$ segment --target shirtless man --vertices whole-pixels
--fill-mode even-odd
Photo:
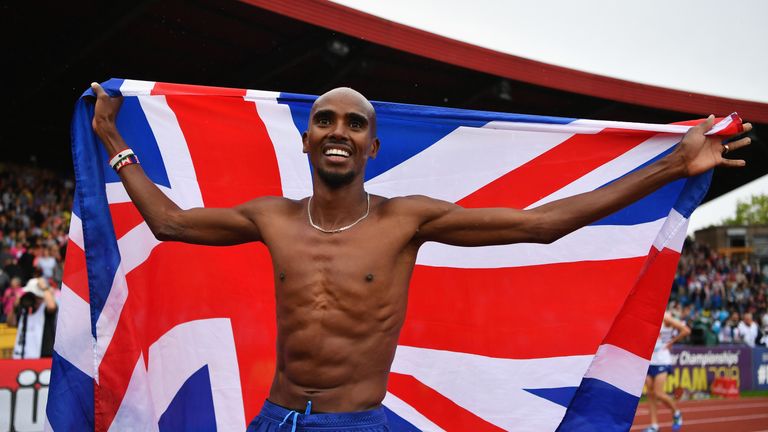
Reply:
[[[575,230],[612,213],[676,179],[698,174],[719,165],[735,167],[746,165],[744,161],[724,159],[722,139],[703,135],[713,125],[713,117],[690,130],[674,153],[601,189],[524,211],[504,208],[466,209],[454,204],[423,196],[388,198],[369,195],[364,189],[364,172],[368,158],[374,158],[379,151],[374,108],[364,96],[349,88],[337,88],[319,97],[311,109],[308,130],[302,134],[303,148],[313,167],[313,196],[296,201],[280,197],[260,197],[233,208],[200,208],[181,210],[150,181],[136,162],[119,168],[119,175],[128,193],[157,239],[211,245],[228,245],[256,241],[264,242],[271,254],[275,273],[277,318],[277,359],[273,384],[261,414],[251,424],[248,430],[271,430],[283,419],[303,427],[333,424],[355,424],[362,419],[387,431],[381,405],[386,391],[388,375],[405,315],[409,281],[420,245],[432,241],[464,246],[496,245],[523,242],[550,243]],[[128,147],[114,125],[122,99],[109,97],[98,84],[92,84],[97,99],[92,126],[111,156]],[[727,144],[733,150],[750,144],[747,137]],[[299,415],[297,411],[307,412],[311,409],[328,414]]]

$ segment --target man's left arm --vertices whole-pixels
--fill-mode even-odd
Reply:
[[[625,176],[606,186],[596,190],[555,201],[529,210],[491,208],[483,209],[466,209],[456,205],[434,200],[424,205],[427,216],[419,228],[417,238],[422,241],[433,241],[462,246],[477,246],[507,244],[522,242],[541,243],[551,243],[575,230],[609,215],[653,192],[668,183],[681,178],[698,175],[716,166],[739,167],[746,165],[744,160],[724,159],[723,137],[704,135],[714,124],[714,117],[710,116],[707,120],[690,129],[681,142],[672,153],[653,164]],[[742,138],[728,143],[730,151],[749,145],[750,138]],[[743,132],[751,131],[751,124],[743,124]]]

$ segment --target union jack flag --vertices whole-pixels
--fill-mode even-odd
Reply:
[[[710,174],[671,183],[633,205],[547,245],[531,244],[468,248],[429,243],[422,246],[411,282],[409,304],[384,402],[396,430],[530,431],[627,430],[631,424],[686,231],[687,218],[708,190]],[[208,247],[156,240],[130,200],[91,129],[93,104],[81,97],[72,122],[73,152],[77,182],[47,411],[47,430],[206,430],[241,431],[258,412],[271,384],[275,358],[275,310],[271,264],[266,247],[257,243],[228,247]],[[382,149],[366,170],[366,190],[386,197],[422,194],[468,206],[531,208],[556,199],[596,189],[669,153],[690,126],[625,123],[486,112],[375,102]],[[115,79],[102,84],[110,94],[126,96],[117,123],[128,144],[136,151],[148,176],[181,208],[233,206],[265,194],[301,198],[311,194],[310,166],[300,146],[314,96]],[[740,119],[734,115],[721,119],[710,133],[731,134],[741,129]]]

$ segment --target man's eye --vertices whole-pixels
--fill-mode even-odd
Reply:
[[[330,123],[330,121],[326,118],[322,118],[318,119],[317,123],[321,125],[329,125]]]
[[[350,127],[356,129],[358,129],[362,127],[362,123],[358,121],[351,121],[350,123]]]

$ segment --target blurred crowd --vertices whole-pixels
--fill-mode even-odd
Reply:
[[[768,265],[761,268],[760,263],[754,258],[739,256],[728,257],[719,254],[705,245],[686,240],[673,284],[670,306],[672,314],[685,322],[693,330],[687,343],[713,345],[722,343],[735,344],[745,344],[749,346],[768,346]]]
[[[33,291],[32,286],[45,283],[52,288],[56,297],[61,285],[63,269],[63,260],[65,255],[74,187],[74,180],[64,178],[51,171],[36,168],[0,163],[0,264],[0,291],[2,302],[0,313],[0,322],[5,322],[20,299],[26,292]]]

